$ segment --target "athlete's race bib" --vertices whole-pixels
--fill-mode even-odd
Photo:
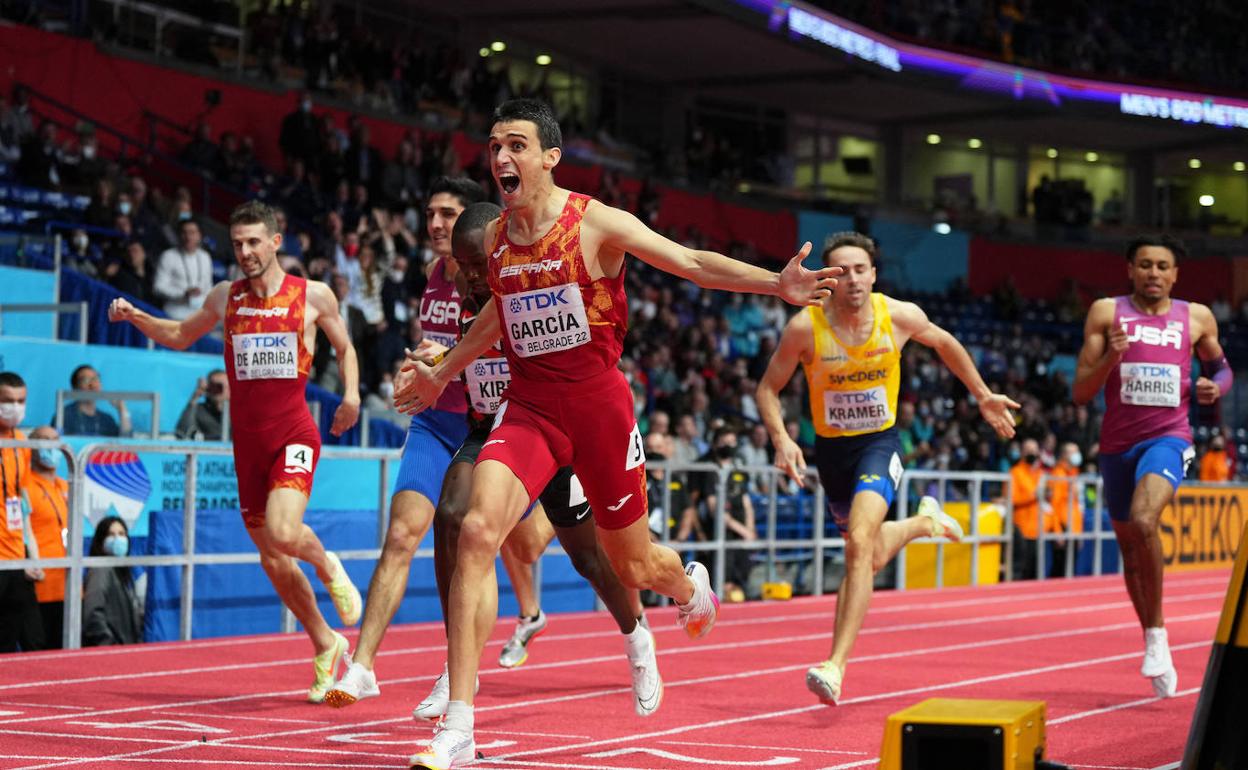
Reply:
[[[1144,363],[1122,363],[1120,367],[1121,390],[1120,399],[1123,404],[1139,406],[1160,407],[1178,407],[1181,402],[1181,366],[1174,364]]]
[[[468,400],[476,412],[483,415],[490,415],[497,412],[503,393],[510,382],[511,377],[507,359],[501,358],[479,358],[465,369]]]
[[[562,285],[502,296],[503,317],[513,351],[523,358],[575,348],[590,342],[590,330],[579,285],[575,282]]]
[[[870,389],[849,391],[829,390],[824,391],[825,420],[828,426],[846,432],[867,432],[881,430],[890,422],[892,415],[885,386],[878,386]]]
[[[235,375],[238,380],[283,379],[296,379],[298,375],[298,340],[296,332],[232,334]]]
[[[446,348],[453,348],[458,340],[454,334],[448,334],[430,331],[425,331],[423,335],[425,339],[427,339],[441,345]]]

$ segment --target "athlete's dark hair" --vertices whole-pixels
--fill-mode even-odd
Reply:
[[[825,246],[821,256],[823,264],[827,265],[830,254],[841,247],[850,246],[861,248],[868,254],[871,264],[875,264],[878,253],[875,241],[864,234],[852,231],[844,231],[831,234],[825,241]]]
[[[486,200],[486,194],[480,184],[465,176],[452,177],[442,176],[434,180],[427,193],[426,202],[436,194],[445,193],[450,194],[456,197],[465,209],[472,205]]]
[[[264,224],[268,235],[274,235],[279,233],[275,212],[273,208],[257,199],[241,204],[232,211],[229,218],[229,226],[241,225]]]
[[[540,148],[544,150],[562,147],[562,136],[560,127],[551,107],[543,101],[527,98],[520,98],[507,101],[497,107],[493,115],[493,123],[523,120],[533,122],[537,129]]]
[[[78,389],[78,381],[81,374],[86,371],[90,370],[94,371],[94,367],[88,364],[83,364],[75,368],[71,374],[70,381],[71,388]]]
[[[1159,247],[1168,249],[1174,257],[1176,263],[1187,258],[1188,254],[1185,244],[1178,238],[1169,234],[1142,234],[1133,239],[1126,248],[1125,257],[1128,262],[1133,262],[1139,249],[1145,247]]]
[[[14,372],[8,371],[4,371],[0,373],[0,387],[25,388],[26,384],[20,375]]]
[[[467,207],[459,216],[453,228],[452,241],[453,250],[457,253],[471,248],[474,233],[476,235],[477,249],[481,248],[480,232],[489,222],[499,217],[502,209],[492,202],[479,202]]]

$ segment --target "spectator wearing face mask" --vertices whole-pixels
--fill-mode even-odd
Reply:
[[[176,438],[183,439],[217,441],[222,440],[224,436],[223,427],[224,413],[229,397],[229,382],[224,370],[214,369],[204,378],[199,379],[190,400],[184,409],[175,428]]]
[[[1047,531],[1059,534],[1054,546],[1053,560],[1049,567],[1049,576],[1064,575],[1068,544],[1064,537],[1066,533],[1081,533],[1083,529],[1083,516],[1074,478],[1080,474],[1083,462],[1083,457],[1078,445],[1072,442],[1066,442],[1060,446],[1058,461],[1050,473],[1049,492],[1052,513],[1047,519]]]
[[[0,449],[0,495],[4,508],[3,526],[0,530],[0,559],[9,560],[40,557],[30,520],[30,507],[26,484],[31,474],[30,449]],[[42,649],[44,641],[42,623],[32,583],[44,579],[43,570],[28,569],[24,571],[8,570],[0,572],[0,652],[28,651]],[[0,439],[22,439],[27,438],[18,428],[25,418],[27,388],[22,378],[14,372],[0,372]]]
[[[142,641],[142,620],[130,566],[92,568],[88,571],[84,596],[83,621],[83,646],[98,646],[136,643]],[[108,516],[98,523],[90,545],[89,556],[129,556],[128,530],[123,520],[115,516]]]
[[[1210,482],[1224,482],[1232,480],[1234,476],[1234,461],[1229,457],[1226,447],[1226,442],[1223,435],[1214,435],[1210,441],[1208,449],[1201,459],[1199,477],[1201,481]]]
[[[38,449],[31,452],[31,475],[26,479],[25,488],[31,509],[30,520],[41,558],[64,558],[67,554],[66,550],[69,518],[67,480],[57,475],[57,465],[62,452],[54,449]],[[35,592],[42,621],[45,649],[60,649],[63,645],[63,618],[66,570],[62,568],[43,569],[44,578],[34,583]],[[41,426],[31,432],[30,439],[59,440],[57,432],[52,426]]]
[[[1037,541],[1043,508],[1049,507],[1039,499],[1039,484],[1043,469],[1040,463],[1040,447],[1036,439],[1028,438],[1022,442],[1020,460],[1011,468],[1014,514],[1014,527],[1013,580],[1034,579],[1036,575]]]
[[[99,273],[99,266],[102,259],[102,253],[98,246],[92,243],[85,230],[79,228],[72,231],[69,239],[68,248],[64,257],[64,265],[78,272],[93,278],[97,277]]]
[[[723,511],[726,541],[752,541],[757,538],[754,507],[748,493],[749,475],[737,468],[738,439],[736,432],[729,428],[722,428],[715,433],[711,450],[698,462],[712,462],[728,472],[724,490]],[[726,550],[724,593],[729,602],[745,601],[745,589],[748,584],[751,563],[749,551],[741,549]],[[715,535],[715,517],[719,509],[719,474],[702,473],[699,499],[704,507],[696,528],[701,540],[712,540]],[[712,569],[713,559],[707,569]]]

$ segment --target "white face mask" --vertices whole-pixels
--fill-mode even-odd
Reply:
[[[1073,467],[1078,468],[1082,467],[1083,462],[1083,458],[1080,452],[1076,452],[1071,454],[1069,460],[1070,463]]]
[[[75,248],[81,251],[85,251],[89,244],[88,236],[82,235],[73,237],[73,243]]]
[[[0,403],[0,424],[10,428],[15,428],[19,426],[25,417],[26,406],[24,402],[19,403],[15,402]]]

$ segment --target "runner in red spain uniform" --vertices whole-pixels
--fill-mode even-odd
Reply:
[[[411,766],[440,769],[471,763],[475,755],[472,705],[478,662],[487,638],[473,627],[480,608],[496,612],[497,592],[491,590],[492,563],[501,541],[561,465],[572,465],[592,507],[602,548],[622,582],[631,588],[653,590],[677,601],[680,623],[694,639],[711,630],[718,607],[705,567],[695,561],[683,569],[677,552],[650,541],[646,509],[644,454],[633,411],[631,390],[617,366],[626,329],[627,304],[623,288],[624,252],[706,287],[778,295],[795,304],[817,304],[835,284],[835,267],[811,273],[800,266],[811,247],[807,243],[780,275],[712,252],[689,250],[653,232],[631,215],[555,186],[552,173],[561,156],[561,133],[548,105],[520,98],[497,108],[489,142],[492,168],[506,211],[484,234],[494,303],[487,304],[469,334],[433,368],[414,360],[396,383],[396,405],[416,412],[435,402],[446,384],[501,337],[513,377],[494,428],[474,470],[469,510],[462,525],[450,598],[449,649],[450,699],[445,720],[429,745],[411,758]]]
[[[326,551],[313,531],[302,521],[320,451],[320,437],[306,406],[305,387],[318,327],[325,332],[336,353],[344,382],[344,399],[334,416],[332,432],[338,436],[356,423],[359,407],[357,359],[333,294],[327,285],[287,275],[275,257],[282,240],[272,208],[255,201],[238,206],[230,217],[230,235],[236,260],[247,278],[233,283],[220,282],[209,292],[202,307],[183,321],[152,317],[119,297],[108,308],[111,321],[128,321],[154,341],[169,348],[184,349],[224,320],[226,369],[231,385],[230,415],[241,511],[245,526],[260,552],[262,565],[284,603],[302,623],[315,647],[315,678],[307,700],[319,703],[332,685],[336,668],[347,658],[348,640],[330,628],[318,609],[313,591],[296,560],[309,562],[326,585],[344,626],[357,623],[363,602],[336,555]]]

